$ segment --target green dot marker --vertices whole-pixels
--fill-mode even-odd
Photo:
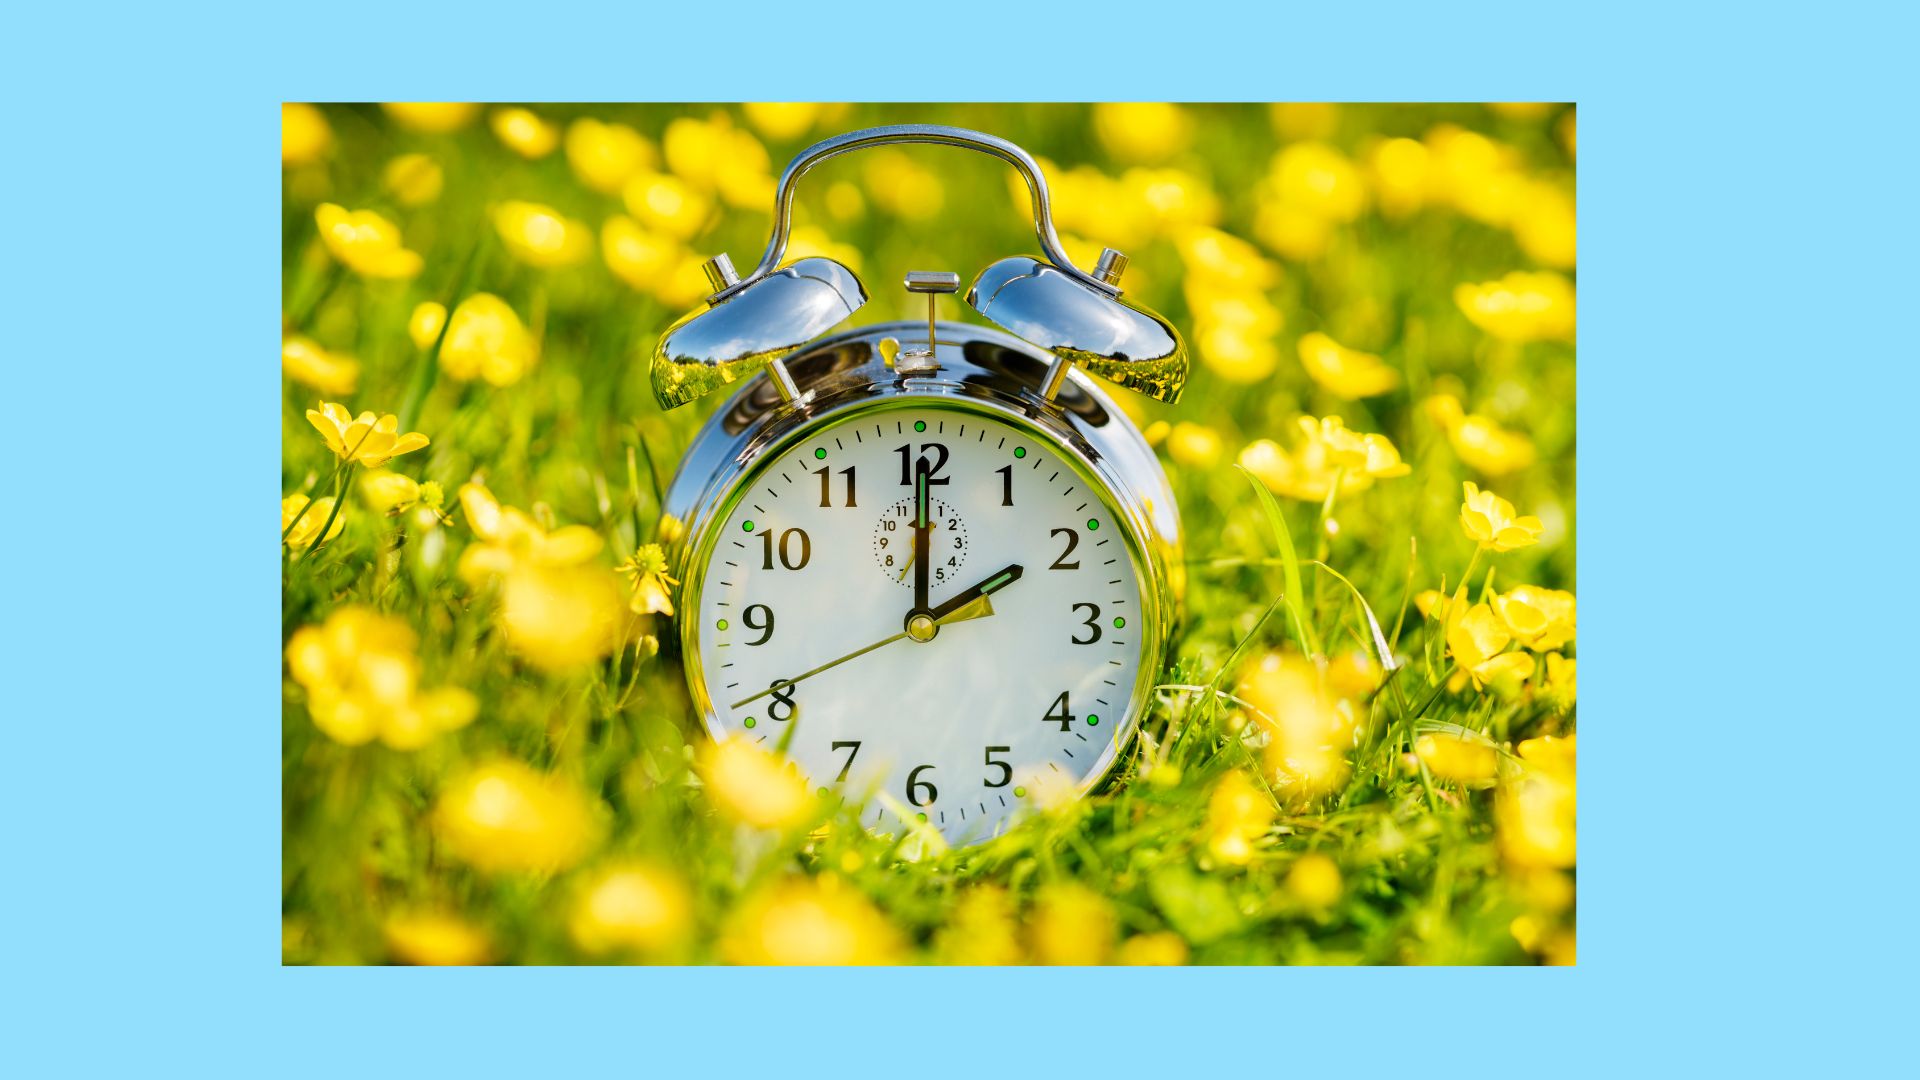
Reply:
[[[1086,721],[1089,726],[1097,726],[1099,723],[1099,717],[1094,714],[1088,714],[1086,717]]]
[[[829,789],[823,786],[817,789],[817,793],[818,797],[825,798],[830,794]]]
[[[1027,791],[1023,786],[1014,788],[1014,793],[1018,799],[1026,797]]]
[[[814,455],[817,460],[823,460],[826,456],[826,451],[822,448],[815,448]]]
[[[1113,620],[1113,624],[1116,629],[1123,629],[1126,625],[1126,621],[1124,617],[1117,617]]]
[[[1087,522],[1087,526],[1090,531],[1097,531],[1100,523],[1095,519],[1089,519]]]
[[[757,722],[754,717],[748,716],[743,722],[745,728],[751,729],[755,727]]]
[[[751,520],[746,520],[743,524],[743,531],[750,533],[754,530],[754,522]]]
[[[1024,447],[1016,447],[1014,454],[1017,459],[1024,459],[1027,452]]]
[[[923,811],[915,815],[920,822],[925,822],[928,820],[927,816]],[[923,424],[919,426],[923,426]]]
[[[926,429],[926,425],[924,421],[916,421],[914,425],[915,432],[924,432]],[[921,820],[925,820],[925,814],[920,815]]]
[[[729,621],[723,618],[717,621],[717,629],[721,631],[726,631],[729,627]]]

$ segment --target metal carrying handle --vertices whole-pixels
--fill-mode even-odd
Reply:
[[[1050,198],[1045,179],[1036,161],[1018,145],[987,133],[945,125],[899,124],[855,130],[818,142],[799,153],[785,169],[777,187],[770,240],[758,265],[744,278],[736,278],[730,262],[723,256],[715,258],[713,280],[717,290],[709,299],[716,304],[775,271],[787,251],[793,195],[799,179],[818,163],[855,151],[891,144],[924,143],[968,149],[994,156],[1012,165],[1024,178],[1031,192],[1035,233],[1044,256],[1064,273],[1106,295],[1118,295],[1118,286],[1076,267],[1063,251],[1052,220]]]

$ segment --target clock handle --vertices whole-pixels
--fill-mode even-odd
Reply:
[[[1031,193],[1034,229],[1043,254],[1056,268],[1083,284],[1111,297],[1120,294],[1116,283],[1125,258],[1104,258],[1094,274],[1078,269],[1063,251],[1052,220],[1050,197],[1045,179],[1036,161],[1017,144],[987,133],[950,126],[925,124],[896,124],[860,129],[825,139],[805,149],[789,163],[778,182],[770,238],[759,264],[746,276],[735,279],[730,263],[712,278],[717,290],[708,300],[717,304],[777,270],[788,245],[792,202],[799,179],[818,163],[855,151],[892,144],[921,143],[969,149],[997,157],[1013,166],[1025,180]]]

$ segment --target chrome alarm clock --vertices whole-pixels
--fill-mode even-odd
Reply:
[[[923,823],[956,845],[991,839],[1041,796],[1085,795],[1113,769],[1148,708],[1178,610],[1179,518],[1167,477],[1140,432],[1093,377],[1172,403],[1187,378],[1185,342],[1169,322],[1121,295],[1122,254],[1107,248],[1091,273],[1072,265],[1056,238],[1044,176],[1026,151],[992,135],[949,127],[901,124],[852,132],[812,145],[787,165],[776,190],[771,238],[757,267],[742,278],[723,253],[706,264],[714,294],[662,334],[652,356],[652,386],[664,409],[740,383],[695,437],[666,494],[661,530],[683,588],[678,634],[690,692],[712,737],[780,747],[822,792],[862,801],[864,823],[883,832]],[[903,287],[928,298],[928,318],[823,335],[868,301],[863,284],[840,262],[815,256],[783,264],[795,185],[813,165],[844,153],[890,143],[932,143],[987,152],[1015,166],[1029,186],[1041,256],[1002,258],[977,274],[964,300],[993,327],[940,320],[938,298],[960,290],[954,273],[908,272]]]

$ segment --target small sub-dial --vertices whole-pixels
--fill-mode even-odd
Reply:
[[[909,498],[897,502],[884,511],[874,530],[872,546],[876,562],[889,579],[909,588],[913,587],[915,499]],[[965,562],[968,545],[965,524],[952,506],[936,497],[929,501],[929,583],[934,586],[951,582]]]

